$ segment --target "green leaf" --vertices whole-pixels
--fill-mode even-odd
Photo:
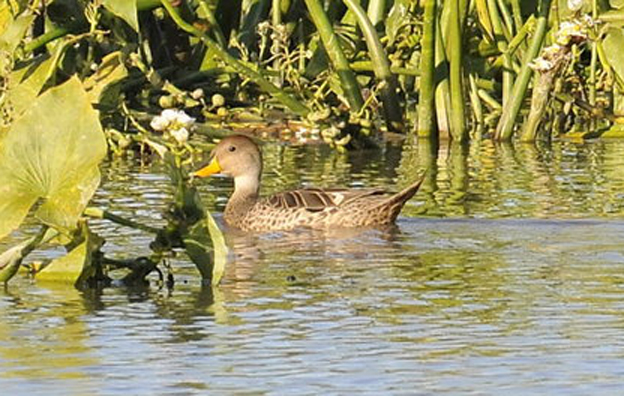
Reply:
[[[55,233],[50,231],[47,227],[43,227],[39,233],[35,236],[15,246],[0,254],[0,283],[7,283],[18,271],[23,259],[38,246],[43,241],[51,239]]]
[[[388,38],[389,42],[393,43],[398,33],[400,28],[405,25],[408,21],[409,4],[409,0],[396,0],[394,4],[388,15],[386,22],[385,20],[386,30],[386,35]]]
[[[227,258],[227,247],[222,233],[216,224],[210,213],[206,212],[206,217],[193,225],[183,237],[184,246],[189,257],[197,267],[201,274],[203,280],[210,280],[212,285],[217,285],[220,281],[223,275]]]
[[[0,70],[4,70],[9,66],[14,52],[27,32],[33,21],[35,16],[31,14],[25,14],[18,17],[8,24],[5,30],[0,35]],[[9,11],[3,10],[5,12]]]
[[[228,250],[223,233],[221,231],[210,213],[206,212],[206,219],[205,219],[212,242],[214,253],[214,260],[212,274],[212,284],[217,285],[222,278],[225,271],[225,267],[227,260]]]
[[[187,254],[196,266],[204,281],[209,281],[213,285],[218,285],[224,273],[228,251],[223,234],[209,212],[204,209],[200,196],[196,188],[188,183],[187,173],[184,168],[178,165],[180,159],[167,152],[165,160],[170,179],[175,190],[174,197],[174,208],[173,212],[175,228],[180,232],[182,241]]]
[[[104,7],[117,16],[121,18],[127,22],[135,31],[139,31],[138,19],[137,14],[137,5],[135,0],[103,0]]]
[[[46,281],[65,282],[77,285],[81,285],[95,275],[94,253],[98,251],[104,243],[103,239],[92,233],[84,222],[81,229],[81,237],[84,241],[76,246],[66,255],[54,260],[44,267],[35,275],[35,279],[39,281]]]
[[[12,72],[9,76],[7,93],[2,105],[10,107],[12,117],[17,118],[28,108],[30,107],[45,85],[48,80],[55,74],[56,68],[69,44],[68,42],[60,42],[54,46],[50,56],[42,56],[34,60],[30,63]]]
[[[624,0],[610,0],[609,2],[611,7],[617,9],[621,9],[623,6],[624,8]]]
[[[9,281],[18,271],[20,267],[21,263],[23,259],[27,253],[24,248],[28,245],[29,241],[26,241],[7,250],[0,255],[0,283],[5,283]]]
[[[614,28],[610,28],[608,31],[606,36],[602,43],[605,55],[609,64],[621,82],[624,82],[624,51],[621,50],[624,48],[624,32],[622,29]]]
[[[41,201],[41,205],[35,213],[43,222],[62,230],[73,229],[79,216],[93,194],[99,182],[99,171],[97,167],[106,152],[106,144],[97,113],[91,106],[90,101],[79,80],[74,77],[64,84],[45,92],[32,105],[12,126],[0,143],[0,234],[1,239],[18,226],[36,201]]]
[[[84,82],[84,87],[88,92],[93,104],[97,103],[101,107],[115,108],[121,97],[119,93],[119,88],[117,83],[128,75],[127,70],[124,65],[121,51],[116,51],[105,56],[94,74],[90,76]]]

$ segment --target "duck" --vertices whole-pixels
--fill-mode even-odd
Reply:
[[[304,188],[282,192],[265,197],[260,197],[261,178],[263,167],[261,148],[249,137],[237,134],[224,137],[211,152],[208,165],[192,173],[194,177],[203,178],[215,175],[222,175],[234,179],[234,190],[227,203],[223,215],[224,222],[229,226],[245,231],[286,231],[298,228],[327,229],[382,226],[393,224],[407,201],[416,194],[424,178],[424,176],[394,195],[381,188],[348,189],[344,188]]]

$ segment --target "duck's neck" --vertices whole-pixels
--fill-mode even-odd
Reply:
[[[246,175],[237,177],[234,180],[234,191],[229,200],[226,206],[224,215],[225,221],[231,224],[234,224],[241,220],[249,210],[257,201],[259,197],[260,175]]]

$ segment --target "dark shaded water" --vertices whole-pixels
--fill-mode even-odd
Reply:
[[[624,142],[558,143],[549,148],[507,147],[484,142],[469,149],[443,148],[435,160],[423,146],[403,152],[398,148],[346,157],[318,148],[265,147],[267,193],[300,185],[400,186],[412,179],[419,170],[430,168],[425,188],[411,201],[394,229],[328,233],[303,231],[287,234],[243,235],[227,234],[233,253],[222,285],[213,291],[199,286],[194,268],[181,257],[175,262],[177,285],[171,293],[154,287],[138,290],[111,288],[101,293],[81,293],[60,285],[33,283],[24,278],[14,279],[6,292],[0,292],[0,388],[3,394],[57,395],[252,394],[518,394],[620,394],[624,389]],[[158,169],[122,162],[109,165],[96,202],[114,211],[158,225],[169,195],[167,181]],[[93,227],[107,238],[106,253],[119,258],[147,253],[150,236],[104,222]],[[230,184],[225,180],[216,180],[201,187],[215,211],[222,211]]]

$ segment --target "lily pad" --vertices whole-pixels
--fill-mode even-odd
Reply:
[[[11,128],[0,142],[0,234],[0,239],[19,226],[30,209],[37,202],[41,203],[35,214],[41,221],[63,231],[75,228],[76,222],[98,185],[100,177],[98,165],[106,152],[106,143],[96,111],[92,108],[90,100],[78,79],[74,77],[67,82],[42,94],[22,116],[14,122]]]

